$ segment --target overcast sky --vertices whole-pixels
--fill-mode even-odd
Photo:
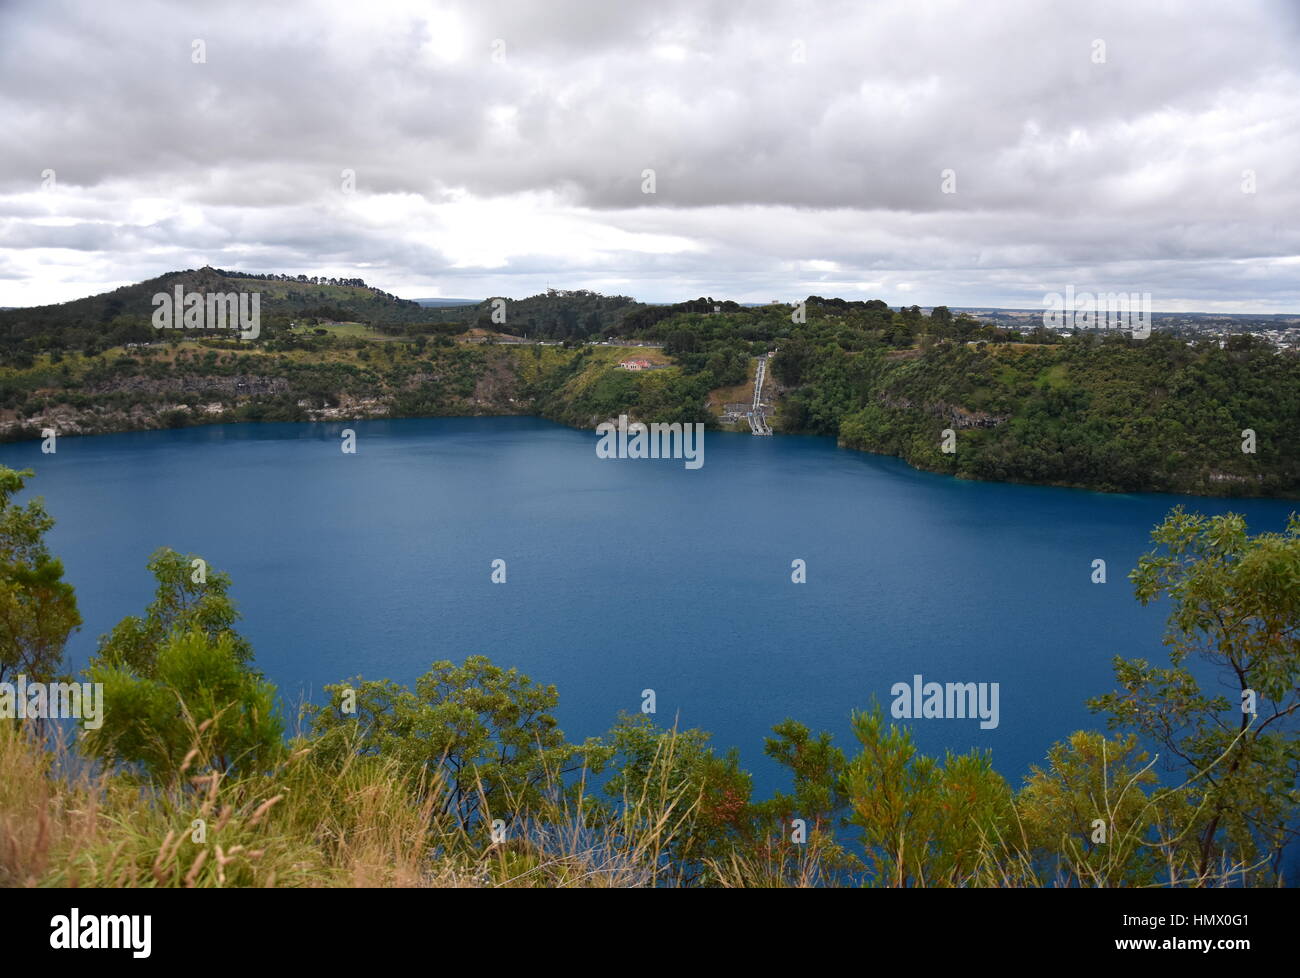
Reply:
[[[1047,291],[1149,291],[1156,310],[1300,312],[1300,0],[1148,0],[787,3],[732,0],[382,2],[3,0],[0,4],[0,306],[61,301],[192,266],[356,277],[405,297],[525,296],[547,288],[588,288],[662,302],[706,295],[743,301],[791,300],[812,293],[901,303],[1040,307]]]

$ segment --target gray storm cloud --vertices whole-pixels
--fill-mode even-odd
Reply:
[[[0,165],[0,306],[56,301],[191,265],[362,276],[400,295],[523,295],[546,286],[591,287],[663,301],[706,293],[756,301],[818,292],[926,304],[1032,306],[1063,285],[1151,291],[1156,308],[1286,311],[1300,307],[1300,74],[1293,55],[1300,26],[1292,4],[1259,0],[1223,6],[1143,3],[922,3],[528,2],[315,4],[18,2],[0,6],[0,97],[8,144]],[[644,170],[654,170],[655,194],[642,193]],[[344,193],[344,171],[354,172],[355,192]]]

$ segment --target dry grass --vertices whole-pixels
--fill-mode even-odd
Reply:
[[[47,750],[31,735],[0,727],[0,765],[7,774],[0,787],[0,885],[11,886],[411,886],[427,882],[418,840],[429,826],[429,807],[417,805],[381,765],[358,765],[328,782],[313,777],[305,754],[292,756],[275,777],[229,779],[215,773],[197,775],[173,790],[163,791],[75,766],[75,757],[63,744]]]
[[[483,826],[468,830],[446,816],[440,784],[410,784],[383,758],[351,755],[340,768],[326,770],[300,745],[273,772],[235,778],[205,770],[198,748],[189,752],[176,785],[164,790],[129,777],[91,770],[65,742],[47,743],[29,728],[0,725],[0,887],[654,887],[692,885],[673,859],[674,846],[688,839],[700,801],[675,772],[676,733],[662,738],[639,790],[599,816],[584,781],[569,796],[556,792],[550,809],[512,819],[507,840],[493,843],[487,831],[494,815],[482,796]],[[1249,867],[1222,864],[1204,878],[1190,876],[1178,839],[1162,830],[1155,843],[1137,833],[1143,819],[1121,829],[1099,859],[1065,843],[1058,851],[1066,857],[1045,875],[1017,817],[1000,837],[981,837],[962,873],[929,880],[919,865],[910,873],[914,885],[975,887],[1122,886],[1127,854],[1144,845],[1161,853],[1164,872],[1156,886],[1223,886],[1242,881]],[[808,846],[740,846],[706,861],[712,884],[737,888],[844,885],[833,839],[819,834]],[[1116,811],[1130,784],[1105,785],[1104,811]],[[510,798],[501,798],[498,809],[513,810]]]
[[[341,770],[321,770],[304,747],[294,751],[273,774],[234,778],[211,772],[187,776],[199,766],[198,750],[190,751],[180,783],[165,791],[125,776],[91,771],[66,743],[46,744],[26,728],[0,726],[0,886],[139,887],[631,887],[667,882],[662,852],[692,806],[681,793],[662,786],[640,799],[628,799],[617,825],[591,825],[583,795],[536,819],[515,820],[508,841],[493,844],[482,832],[469,832],[439,815],[439,786],[411,786],[383,759],[352,756]]]

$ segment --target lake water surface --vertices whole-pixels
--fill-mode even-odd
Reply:
[[[928,681],[1000,683],[999,725],[986,731],[973,719],[911,721],[923,750],[993,748],[996,767],[1016,783],[1055,741],[1083,726],[1100,727],[1083,700],[1110,689],[1113,655],[1161,657],[1165,606],[1139,607],[1126,578],[1165,512],[1179,502],[1207,513],[1244,512],[1253,531],[1281,529],[1296,502],[1101,493],[963,481],[916,471],[898,460],[838,449],[831,439],[707,434],[703,468],[690,472],[680,460],[601,460],[595,456],[596,435],[529,418],[358,421],[347,425],[238,425],[60,440],[56,455],[43,455],[37,442],[0,447],[0,463],[38,472],[28,485],[58,522],[49,540],[77,591],[85,625],[69,647],[78,668],[117,619],[144,611],[153,590],[145,562],[157,546],[196,553],[230,575],[258,665],[291,703],[320,697],[322,685],[358,675],[411,682],[434,661],[480,653],[559,689],[561,726],[574,741],[606,731],[620,710],[638,711],[646,688],[656,691],[658,720],[712,730],[717,746],[738,746],[761,795],[780,785],[777,768],[761,754],[770,725],[791,716],[851,747],[849,715],[919,673]],[[1090,583],[1093,558],[1107,560],[1109,583]],[[357,431],[357,454],[339,451],[343,427]],[[490,583],[491,561],[507,561],[507,584]],[[791,583],[791,561],[807,563],[807,584]]]

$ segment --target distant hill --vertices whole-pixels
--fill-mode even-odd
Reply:
[[[484,300],[478,299],[454,298],[436,298],[419,298],[412,300],[424,307],[437,307],[467,305],[479,305]]]
[[[0,310],[0,344],[10,348],[29,340],[39,348],[58,347],[79,348],[153,338],[149,325],[154,311],[152,299],[156,293],[172,293],[178,284],[188,292],[259,292],[262,318],[308,316],[379,323],[417,322],[428,318],[419,303],[397,297],[370,286],[360,279],[337,279],[326,277],[263,275],[205,267],[168,273],[156,278],[97,295],[58,304]]]
[[[563,290],[549,289],[543,293],[521,299],[505,299],[504,323],[493,320],[495,298],[490,298],[462,310],[448,311],[445,315],[494,331],[538,339],[579,339],[597,335],[620,333],[625,319],[632,312],[646,307],[629,296],[608,296],[587,290]]]

